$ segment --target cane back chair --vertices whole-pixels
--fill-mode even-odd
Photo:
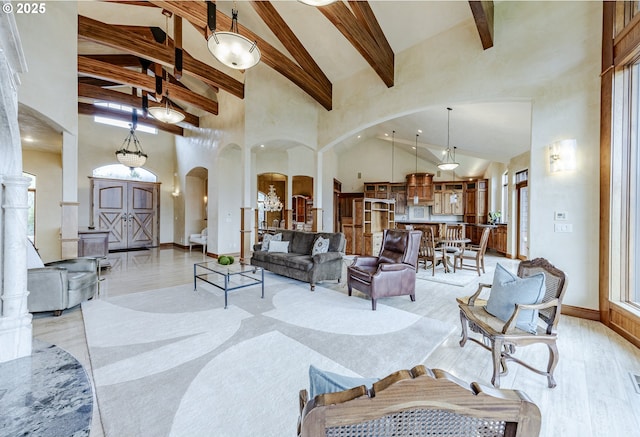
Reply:
[[[336,393],[320,394],[309,400],[306,389],[300,392],[300,418],[298,422],[298,437],[352,437],[461,436],[493,437],[502,436],[534,437],[539,435],[541,420],[540,410],[523,392],[514,390],[498,390],[482,386],[475,382],[469,385],[439,369],[428,369],[420,365],[410,370],[398,371],[375,383],[369,391],[364,385]]]
[[[462,328],[460,346],[463,347],[468,339],[492,352],[493,362],[493,374],[491,382],[495,387],[500,387],[500,377],[508,372],[507,361],[513,361],[539,374],[546,376],[548,380],[548,385],[551,389],[557,385],[553,376],[553,372],[558,363],[559,357],[556,343],[557,335],[556,329],[560,317],[562,300],[567,286],[567,279],[565,273],[555,267],[542,257],[527,261],[522,261],[519,265],[517,275],[521,278],[525,278],[541,272],[545,274],[545,293],[541,303],[529,305],[516,304],[512,315],[506,323],[486,311],[486,301],[478,299],[484,288],[490,288],[491,284],[480,284],[476,293],[468,298],[458,298]],[[546,371],[538,369],[513,356],[517,347],[536,343],[542,343],[547,345],[549,352],[549,357]],[[539,323],[535,334],[515,327],[520,310],[538,310]],[[481,339],[468,337],[467,328],[482,335]]]

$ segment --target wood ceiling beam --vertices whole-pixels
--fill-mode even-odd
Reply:
[[[143,73],[139,73],[134,71],[82,56],[78,56],[78,72],[82,74],[100,79],[119,82],[134,87],[141,89],[150,93],[155,93],[155,78]],[[218,115],[218,102],[212,100],[184,88],[164,82],[170,94],[175,100],[184,102],[210,113]]]
[[[359,13],[360,19],[355,15],[344,2],[340,1],[328,5],[317,8],[345,37],[358,51],[365,59],[388,87],[394,86],[394,54],[388,43],[381,45],[376,41],[370,29],[375,29],[380,26],[372,13],[373,21],[364,7],[360,9]],[[374,32],[383,36],[381,29]]]
[[[131,121],[131,114],[125,113],[118,111],[101,108],[99,108],[91,104],[79,102],[78,105],[78,113],[83,115],[100,116],[107,117],[130,123]],[[160,130],[174,134],[183,136],[184,132],[183,128],[179,126],[160,122],[150,117],[147,118],[139,117],[139,123],[150,125],[155,127]]]
[[[140,59],[136,56],[127,54],[104,54],[102,55],[82,55],[89,58],[97,60],[124,67],[141,67]]]
[[[112,102],[126,105],[140,109],[142,108],[142,98],[135,95],[126,94],[121,92],[106,89],[94,86],[78,83],[78,96],[81,97],[93,99],[99,101]],[[199,117],[196,116],[185,111],[181,111],[185,114],[185,122],[199,128]]]
[[[324,83],[317,82],[316,78],[257,35],[242,25],[238,24],[238,31],[244,36],[251,40],[256,41],[261,54],[261,61],[287,78],[308,94],[329,111],[332,107],[332,87],[330,82]],[[188,20],[206,39],[208,30],[207,25],[207,8],[205,2],[185,1],[164,1],[150,0],[150,2],[161,8],[166,9]],[[231,18],[216,10],[216,25],[218,29],[229,29],[231,25]]]
[[[320,83],[330,88],[331,84],[327,77],[294,33],[285,21],[277,11],[271,2],[267,1],[254,1],[250,2],[254,9],[300,66]]]
[[[393,57],[393,51],[372,9],[368,1],[353,0],[349,0],[349,4],[357,20],[365,25],[367,30],[381,48],[382,47],[385,52],[390,53]]]
[[[109,81],[98,79],[91,77],[78,77],[78,83],[80,83],[101,87],[120,87],[123,85],[122,84],[110,81]]]
[[[84,39],[108,46],[163,65],[171,69],[174,68],[174,53],[172,48],[141,37],[136,32],[122,30],[118,27],[103,23],[83,16],[78,16],[78,37]],[[183,74],[196,78],[208,84],[226,91],[239,98],[244,98],[244,84],[237,80],[184,53],[183,66]]]
[[[484,50],[493,47],[494,43],[493,39],[494,31],[494,4],[492,0],[472,1],[470,0],[469,3],[474,19],[481,41]]]

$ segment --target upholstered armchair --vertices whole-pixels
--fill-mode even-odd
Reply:
[[[348,293],[350,297],[354,288],[369,295],[372,301],[372,309],[376,310],[376,298],[383,297],[409,295],[412,301],[415,301],[415,288],[417,260],[422,232],[393,229],[384,230],[382,246],[378,256],[358,256],[348,268],[347,277]]]
[[[28,242],[27,246],[28,272],[27,278],[28,300],[28,312],[36,312],[53,311],[55,316],[61,315],[64,310],[75,306],[86,300],[92,298],[97,290],[98,282],[98,262],[96,258],[80,258],[57,261],[43,264],[37,252],[32,244]]]
[[[203,255],[206,254],[207,239],[208,233],[207,227],[205,228],[198,234],[190,234],[189,241],[189,250],[191,254],[192,246],[193,244],[202,245]]]

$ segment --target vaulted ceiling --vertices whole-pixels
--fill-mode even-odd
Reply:
[[[95,106],[94,102],[113,102],[142,109],[145,98],[150,106],[158,105],[167,90],[172,105],[186,114],[186,119],[178,125],[162,123],[140,113],[140,121],[180,136],[185,128],[199,125],[199,117],[208,114],[215,116],[227,110],[217,97],[223,92],[244,99],[246,72],[230,69],[219,62],[207,51],[206,40],[210,32],[207,19],[207,1],[152,1],[104,1],[78,2],[78,113],[92,115],[106,115],[128,122],[132,116],[112,109]],[[257,42],[262,55],[261,63],[273,69],[315,100],[323,110],[330,111],[333,106],[332,84],[367,69],[378,78],[381,89],[394,86],[396,69],[395,55],[431,37],[472,19],[476,26],[478,51],[493,46],[493,1],[363,1],[345,0],[322,7],[312,7],[296,1],[216,1],[216,29],[227,30],[231,27],[231,8],[238,9],[239,33]],[[521,143],[526,143],[530,107],[525,104],[515,103],[460,106],[456,108],[457,125],[468,123],[460,132],[473,132],[471,143],[477,143],[482,155],[467,149],[469,160],[475,160],[467,174],[478,173],[492,160],[505,159],[504,148],[498,137],[522,138]],[[406,134],[396,138],[398,146],[410,152],[414,131],[422,126],[446,126],[446,110],[441,108],[398,118],[364,130],[356,137],[344,141],[341,146],[348,147],[366,136],[388,139],[382,135],[395,130]],[[445,144],[445,129],[421,136],[421,158],[436,163],[440,158],[436,150],[424,146]],[[523,126],[518,132],[504,131],[510,126]],[[491,125],[491,120],[503,120],[502,127]],[[486,113],[495,114],[487,123]],[[477,165],[477,157],[485,160]]]
[[[79,114],[108,114],[125,119],[130,116],[91,105],[95,101],[111,101],[141,108],[145,98],[152,107],[168,91],[172,104],[187,113],[186,123],[198,126],[198,117],[205,114],[215,115],[226,109],[218,107],[218,92],[225,92],[244,99],[244,73],[229,69],[213,58],[206,49],[206,39],[211,33],[207,17],[207,1],[152,1],[80,2],[78,22],[78,68]],[[278,72],[314,99],[326,110],[332,109],[332,81],[339,80],[363,68],[371,68],[380,79],[381,86],[392,87],[394,83],[394,54],[473,15],[478,29],[478,39],[486,49],[492,45],[493,2],[474,2],[444,5],[438,2],[372,2],[348,0],[316,8],[296,2],[249,1],[236,3],[220,1],[216,3],[216,29],[225,31],[231,27],[231,7],[239,10],[239,32],[257,43],[262,55],[261,62]],[[146,120],[161,129],[181,135],[182,127]],[[433,3],[429,8],[425,9],[425,3]]]

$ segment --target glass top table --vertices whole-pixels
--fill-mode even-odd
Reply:
[[[226,310],[228,303],[228,292],[239,289],[261,284],[261,298],[264,298],[264,272],[263,268],[240,262],[229,265],[222,265],[215,261],[208,261],[194,264],[194,291],[197,291],[197,279],[201,280],[218,288],[224,290],[225,303],[224,307]]]

